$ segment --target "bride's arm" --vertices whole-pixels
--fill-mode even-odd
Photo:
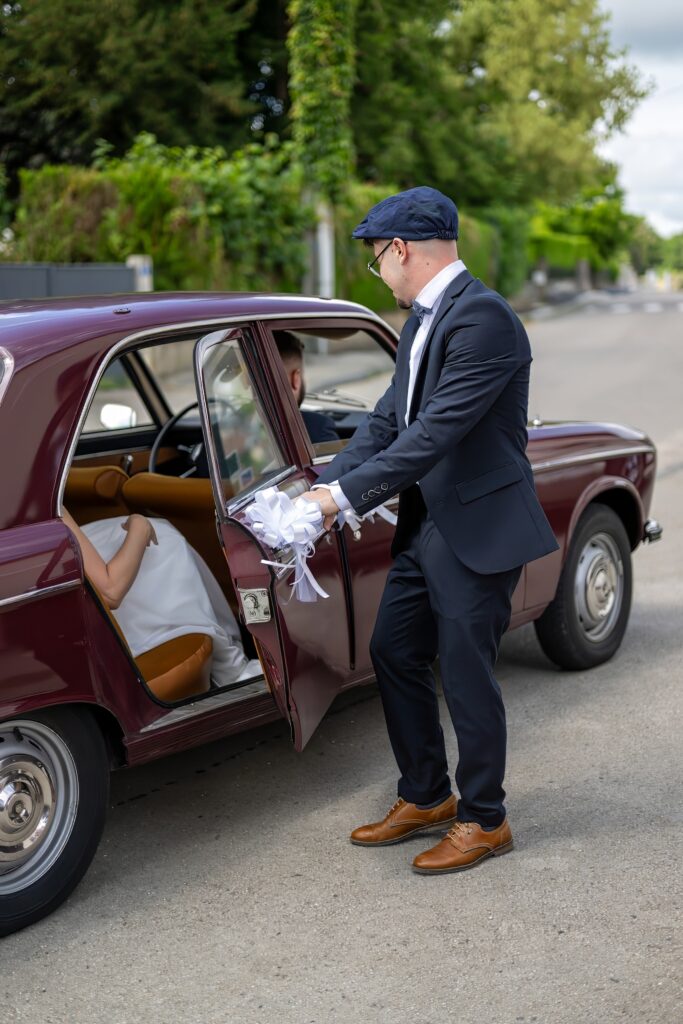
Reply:
[[[123,526],[125,533],[121,546],[109,562],[104,561],[88,538],[64,507],[63,512],[64,522],[75,535],[81,550],[85,572],[104,599],[110,609],[116,609],[132,585],[139,571],[145,549],[151,542],[158,543],[152,524],[143,515],[132,514]]]

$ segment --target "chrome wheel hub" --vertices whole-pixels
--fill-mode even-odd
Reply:
[[[43,764],[37,758],[27,755],[21,760],[10,757],[0,758],[0,872],[8,864],[23,859],[27,853],[41,844],[47,834],[53,814],[55,796],[49,773]]]
[[[73,758],[63,739],[53,730],[41,723],[25,720],[0,724],[0,896],[21,890],[36,882],[56,861],[71,834],[78,804],[78,778]]]
[[[594,535],[585,545],[578,559],[574,589],[575,606],[580,624],[587,639],[596,643],[607,638],[617,622],[623,599],[624,586],[622,558],[615,541],[609,534],[600,532]]]

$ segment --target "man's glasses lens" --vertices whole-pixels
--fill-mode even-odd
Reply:
[[[367,269],[376,276],[381,278],[381,274],[379,270],[375,268],[374,264],[377,263],[386,250],[391,246],[393,239],[391,239],[382,249],[372,261],[367,263]]]

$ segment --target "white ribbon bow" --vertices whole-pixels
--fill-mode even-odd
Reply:
[[[288,495],[273,486],[257,492],[252,503],[245,511],[245,519],[257,535],[273,550],[289,545],[294,551],[296,571],[292,586],[294,595],[302,602],[317,601],[317,594],[325,599],[329,596],[316,580],[306,561],[315,553],[315,541],[323,530],[323,517],[319,503],[299,497],[292,501]],[[345,522],[358,538],[361,521],[367,519],[373,522],[375,513],[395,525],[397,517],[382,505],[362,516],[358,516],[352,509],[339,513],[337,519],[342,528]],[[261,559],[262,564],[280,568],[290,568],[290,564]]]
[[[275,549],[288,545],[294,549],[296,572],[292,586],[295,596],[302,602],[315,601],[318,594],[324,598],[329,596],[317,582],[306,561],[315,551],[314,541],[322,529],[323,518],[318,503],[297,499],[294,503],[285,493],[271,487],[257,492],[253,502],[245,511],[245,519],[269,547]],[[262,559],[263,564],[281,568],[288,568],[288,564]]]

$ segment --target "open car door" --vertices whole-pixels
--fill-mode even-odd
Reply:
[[[293,498],[309,489],[310,483],[303,469],[292,464],[292,453],[287,451],[287,442],[274,430],[272,405],[259,366],[256,338],[245,328],[215,331],[200,339],[195,346],[195,374],[217,512],[219,532],[244,623],[254,639],[266,677],[283,716],[290,720],[295,749],[302,750],[341,687],[350,679],[351,661],[349,619],[344,587],[340,543],[338,534],[321,532],[308,565],[328,596],[309,603],[299,602],[293,593],[294,567],[292,549],[285,548],[275,552],[265,547],[246,521],[244,514],[259,490],[275,485]],[[263,559],[292,565],[282,570],[262,564]]]

